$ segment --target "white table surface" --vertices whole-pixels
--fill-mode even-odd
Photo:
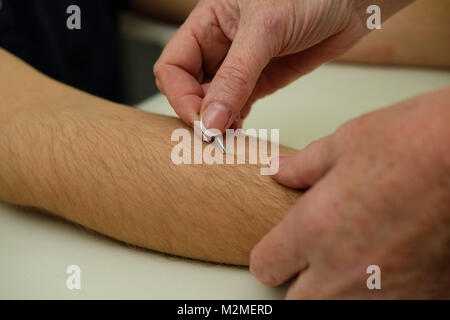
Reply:
[[[191,261],[186,259],[170,257],[160,254],[127,246],[88,231],[82,228],[36,212],[0,204],[0,299],[14,298],[105,299],[113,298],[138,299],[282,299],[285,288],[268,288],[258,283],[246,269]],[[280,128],[281,143],[300,148],[313,140],[331,132],[348,119],[374,109],[426,91],[450,85],[450,71],[403,68],[373,67],[332,64],[324,66],[275,94],[257,103],[244,127],[251,128]],[[173,114],[165,98],[158,94],[139,105],[142,109],[165,114]],[[66,267],[73,264],[81,267],[81,290],[67,290],[66,285]]]

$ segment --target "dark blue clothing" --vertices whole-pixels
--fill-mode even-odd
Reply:
[[[43,73],[55,79],[95,95],[122,103],[123,97],[119,61],[118,38],[118,14],[123,1],[93,0],[0,0],[1,4],[0,13],[0,46],[11,53],[25,61]],[[71,15],[66,12],[70,4],[79,6],[81,13],[81,30],[68,30],[66,22]]]

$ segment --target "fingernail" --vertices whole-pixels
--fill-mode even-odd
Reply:
[[[202,133],[203,140],[206,142],[212,142],[213,138],[217,137],[222,135],[222,132],[220,130],[216,129],[207,129],[207,128],[204,123],[202,118],[200,118],[200,130]]]
[[[217,129],[221,131],[225,129],[232,115],[232,111],[223,105],[216,102],[212,102],[205,110],[202,115],[202,120],[207,129]]]

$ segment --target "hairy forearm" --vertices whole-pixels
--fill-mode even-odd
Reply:
[[[431,66],[436,67],[450,67],[450,2],[447,0],[419,0],[403,10],[383,24],[381,30],[375,30],[369,34],[363,39],[351,50],[339,59],[343,61],[349,61],[371,63]]]
[[[10,86],[11,91],[30,98],[12,111],[7,102],[1,104],[0,143],[0,200],[20,205],[37,207],[117,239],[136,245],[172,254],[207,260],[237,264],[247,264],[249,251],[267,231],[283,217],[298,195],[295,191],[288,190],[272,181],[271,177],[261,176],[258,165],[174,165],[169,156],[174,143],[169,140],[173,129],[185,127],[179,119],[160,116],[114,104],[77,91],[57,83],[31,71],[48,90],[29,92]],[[28,67],[14,58],[16,76],[30,78]]]

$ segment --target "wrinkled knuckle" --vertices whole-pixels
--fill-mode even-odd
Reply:
[[[270,13],[262,14],[260,17],[261,20],[260,25],[262,25],[262,31],[266,34],[264,35],[278,34],[282,29],[284,25],[283,21],[279,15],[274,15],[273,12],[268,12]]]
[[[238,95],[247,94],[250,90],[250,81],[251,77],[250,73],[246,68],[242,67],[241,63],[223,66],[221,72],[216,75],[219,79],[223,81],[231,92],[229,93]]]

